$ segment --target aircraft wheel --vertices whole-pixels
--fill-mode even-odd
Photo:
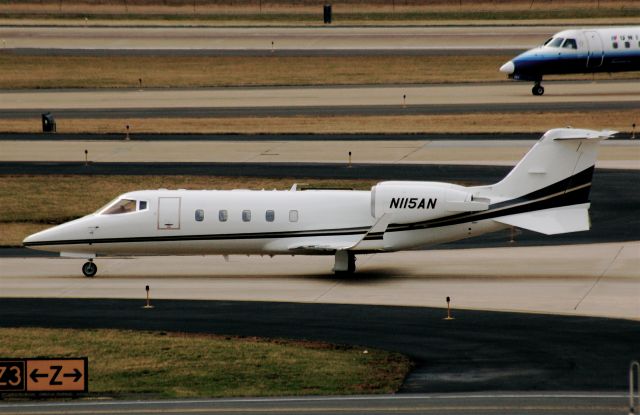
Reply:
[[[354,273],[356,270],[356,258],[354,254],[350,253],[349,252],[348,263],[348,268],[347,272],[350,273]]]
[[[97,267],[95,263],[91,261],[88,262],[87,262],[82,266],[82,270],[83,274],[87,277],[92,277],[96,275],[97,271]]]
[[[536,84],[532,89],[532,94],[536,96],[540,96],[544,94],[544,87],[538,84]]]

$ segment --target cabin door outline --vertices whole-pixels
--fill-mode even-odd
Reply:
[[[585,34],[587,41],[587,49],[588,47],[586,67],[589,68],[593,68],[602,66],[604,58],[604,45],[602,40],[599,34],[595,31],[586,31]]]
[[[158,197],[158,219],[157,226],[159,230],[180,230],[181,203],[181,197]]]

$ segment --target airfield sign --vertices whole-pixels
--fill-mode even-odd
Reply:
[[[22,392],[31,393],[88,393],[88,358],[84,358],[54,358],[0,359],[0,393]]]

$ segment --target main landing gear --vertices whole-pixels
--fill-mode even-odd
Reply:
[[[356,268],[355,262],[356,260],[355,256],[352,252],[346,251],[336,251],[335,256],[335,262],[333,270],[335,274],[351,274],[355,272]]]
[[[541,82],[536,82],[533,87],[532,90],[532,94],[535,96],[540,96],[544,94],[544,87],[539,83]]]
[[[83,274],[87,277],[92,277],[96,275],[97,271],[97,266],[93,261],[91,258],[88,263],[87,261],[82,267],[82,270]]]

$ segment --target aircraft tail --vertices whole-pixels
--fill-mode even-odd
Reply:
[[[511,171],[504,179],[493,185],[485,187],[477,196],[488,197],[492,200],[491,208],[494,212],[494,221],[547,234],[553,234],[589,230],[589,197],[599,142],[613,135],[614,131],[598,131],[579,129],[563,128],[549,130]],[[497,215],[502,210],[503,216]]]

